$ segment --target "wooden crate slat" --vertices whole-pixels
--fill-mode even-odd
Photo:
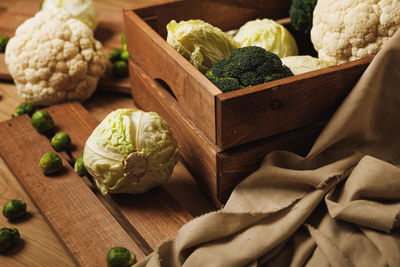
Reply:
[[[342,65],[326,68],[276,81],[228,93],[217,95],[217,141],[223,149],[246,143],[250,140],[255,140],[300,128],[321,121],[328,119],[358,80],[373,58],[369,57],[345,64],[350,68],[344,70]]]
[[[39,134],[30,124],[30,120],[26,115],[0,123],[0,152],[7,165],[30,196],[75,260],[82,266],[106,266],[105,257],[109,249],[114,246],[125,246],[136,254],[139,259],[145,256],[140,249],[99,201],[82,180],[63,159],[64,170],[56,175],[45,176],[38,167],[38,163],[43,154],[52,150],[48,139],[44,136]]]

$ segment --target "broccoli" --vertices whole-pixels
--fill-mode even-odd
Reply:
[[[316,3],[317,5],[317,0],[292,0],[292,4],[289,11],[291,20],[291,24],[295,30],[302,32],[306,34],[309,34],[312,27],[313,13]]]
[[[205,76],[223,92],[228,92],[255,85],[291,76],[293,76],[293,74],[288,67],[283,65],[279,57],[273,53],[265,50],[264,48],[252,46],[234,49],[228,57],[217,62],[206,72]]]

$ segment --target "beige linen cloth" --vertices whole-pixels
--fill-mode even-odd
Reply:
[[[277,151],[267,155],[260,168],[237,186],[223,209],[196,218],[182,227],[174,239],[163,242],[155,252],[136,265],[139,266],[285,266],[364,266],[400,266],[400,110],[400,29],[377,55],[356,85],[334,115],[315,143],[308,155],[304,158],[289,152]]]

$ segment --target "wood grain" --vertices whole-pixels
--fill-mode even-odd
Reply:
[[[30,120],[26,115],[0,123],[0,153],[4,160],[20,183],[29,194],[43,215],[77,263],[83,266],[106,266],[104,258],[110,248],[114,246],[125,246],[136,254],[138,258],[142,258],[144,254],[95,196],[81,179],[64,160],[64,170],[55,176],[45,176],[38,167],[38,162],[43,154],[52,150],[48,139],[37,132],[30,124]]]
[[[326,68],[303,74],[232,92],[218,95],[217,100],[217,141],[223,149],[254,140],[293,130],[320,121],[327,120],[339,105],[358,80],[373,58],[370,57],[328,68]]]
[[[28,195],[24,191],[19,183],[14,178],[10,170],[5,166],[4,162],[0,156],[0,202],[1,208],[9,199],[20,199],[27,203],[27,216],[17,221],[8,221],[4,216],[0,216],[0,223],[1,227],[15,227],[19,230],[21,237],[21,242],[5,254],[0,254],[0,266],[25,267],[29,261],[30,266],[75,266],[75,262],[69,256],[42,216],[40,215],[39,211]]]

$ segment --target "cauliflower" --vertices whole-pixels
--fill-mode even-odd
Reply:
[[[312,71],[319,69],[325,68],[330,66],[330,64],[320,59],[316,58],[306,55],[301,55],[299,56],[293,56],[285,57],[281,59],[282,63],[288,67],[292,71],[294,75],[296,75]]]
[[[337,64],[365,57],[376,54],[380,49],[384,43],[388,41],[400,27],[400,0],[318,0],[313,15],[313,26],[311,30],[311,39],[320,59]]]
[[[9,42],[6,49],[5,60],[20,95],[24,102],[28,102],[34,105],[49,105],[70,100],[84,101],[94,92],[99,78],[104,73],[108,60],[100,42],[93,38],[93,32],[87,25],[75,18],[69,13],[63,9],[50,9],[38,12],[34,17],[27,20],[17,28],[15,35]]]

